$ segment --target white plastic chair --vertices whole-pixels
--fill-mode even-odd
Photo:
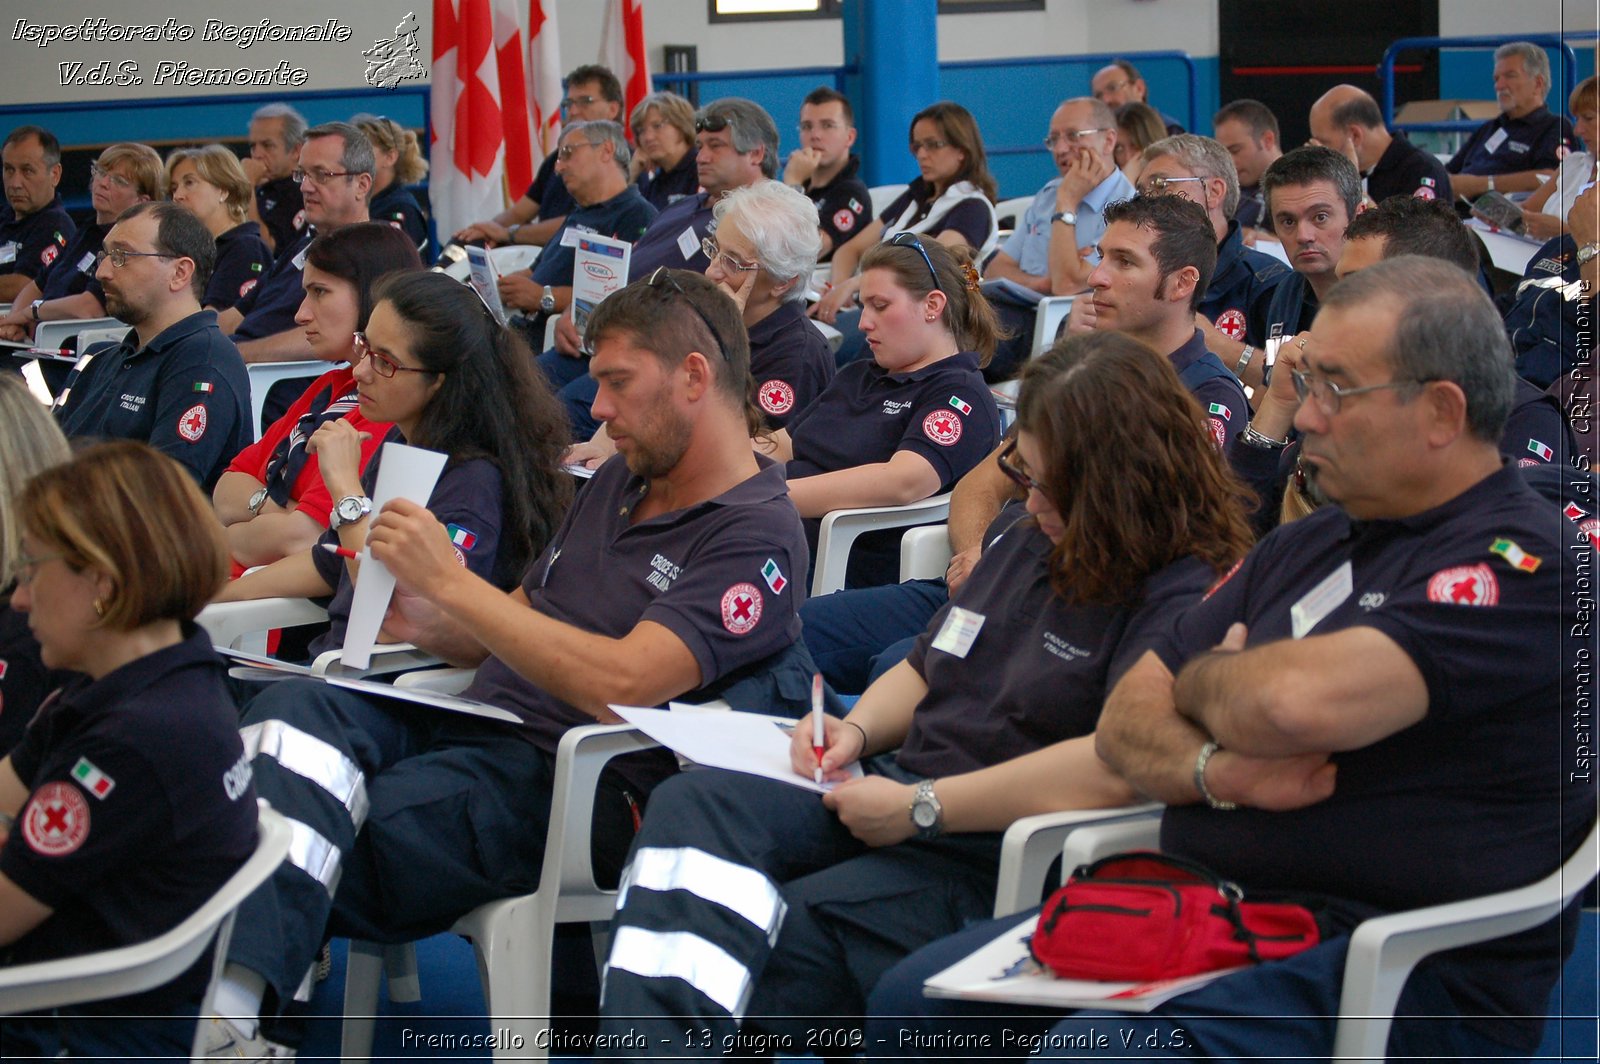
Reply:
[[[841,331],[828,324],[816,319],[809,319],[811,323],[823,336],[828,344],[830,352],[836,353],[842,343],[843,335]]]
[[[877,218],[894,200],[907,190],[908,184],[886,184],[869,188],[869,195],[873,218]]]
[[[331,368],[331,363],[319,360],[297,360],[285,362],[268,362],[246,363],[251,397],[253,439],[260,440],[263,427],[263,409],[268,394],[273,385],[282,380],[317,377]]]
[[[1040,300],[1036,308],[1034,330],[1030,357],[1036,357],[1049,349],[1054,343],[1058,329],[1069,314],[1077,295],[1048,296]]]
[[[812,598],[844,588],[849,553],[856,539],[865,532],[883,529],[901,528],[946,521],[948,516],[950,492],[916,502],[899,506],[843,509],[831,511],[822,518],[811,590]]]
[[[944,576],[952,556],[948,535],[948,523],[910,528],[901,538],[899,581],[938,579]]]
[[[595,793],[604,765],[617,756],[653,748],[658,744],[629,725],[592,725],[568,730],[558,746],[547,842],[537,892],[487,903],[460,918],[451,930],[473,941],[491,1027],[511,1033],[495,1049],[495,1060],[546,1058],[540,1035],[549,1026],[550,970],[555,924],[609,921],[616,905],[616,891],[596,884],[591,863],[591,826]],[[370,1060],[380,975],[388,968],[391,1001],[418,1000],[415,955],[410,944],[396,947],[352,940],[348,956],[341,1051],[344,1062]]]
[[[42,349],[59,349],[74,337],[79,337],[76,350],[81,354],[90,343],[107,338],[105,334],[110,333],[110,338],[119,341],[131,326],[113,317],[101,317],[82,319],[60,319],[40,322],[36,325],[33,340],[35,346]],[[85,340],[84,335],[87,331],[95,335],[95,341]]]
[[[1055,859],[1082,834],[1096,840],[1101,829],[1120,827],[1146,835],[1152,831],[1159,833],[1160,803],[1145,803],[1116,808],[1054,812],[1021,818],[1010,826],[1003,837],[994,913],[997,919],[1038,904],[1044,894],[1047,873]],[[1063,856],[1063,875],[1083,862],[1066,863],[1069,859]],[[1139,848],[1132,843],[1123,849]]]
[[[258,836],[254,853],[207,901],[171,930],[145,942],[86,955],[0,969],[0,1014],[27,1014],[82,1003],[130,995],[164,985],[187,971],[215,939],[211,978],[202,1002],[200,1015],[211,1013],[215,987],[224,963],[236,910],[245,898],[270,877],[288,852],[292,834],[286,821],[261,800],[258,815]],[[193,1047],[194,1059],[200,1059],[198,1043]]]
[[[1539,925],[1557,916],[1596,876],[1600,860],[1600,822],[1594,822],[1584,840],[1562,865],[1534,883],[1513,890],[1376,917],[1363,922],[1353,931],[1347,955],[1332,1056],[1334,1064],[1383,1059],[1397,1000],[1414,966],[1434,953],[1504,937]],[[1111,854],[1132,849],[1155,849],[1158,843],[1159,820],[1148,820],[1087,827],[1068,836],[1063,851],[1063,868],[1068,870]]]
[[[326,609],[305,598],[266,598],[253,600],[209,604],[196,618],[196,622],[209,633],[214,646],[265,653],[265,634],[268,630],[322,622],[329,618]],[[406,642],[375,645],[371,664],[365,669],[353,669],[342,665],[340,649],[325,650],[310,664],[312,674],[359,678],[429,668],[440,664],[440,659]]]
[[[1002,200],[995,205],[995,211],[999,227],[1003,232],[1016,229],[1021,223],[1024,213],[1036,197],[1031,195]]]

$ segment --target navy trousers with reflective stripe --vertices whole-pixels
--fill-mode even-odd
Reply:
[[[777,1051],[804,1053],[807,1034],[820,1025],[835,1028],[858,1026],[868,994],[882,973],[913,950],[991,910],[999,847],[998,835],[958,836],[875,849],[857,841],[822,804],[820,795],[758,777],[717,770],[693,770],[658,787],[622,880],[626,891],[613,923],[613,941],[603,989],[601,1032],[644,1035],[647,1048],[603,1048],[615,1055],[721,1055],[741,1032],[737,1014],[744,1012],[743,1037],[764,1033],[778,1036]]]
[[[336,935],[402,943],[447,930],[461,915],[488,901],[536,890],[550,809],[554,758],[517,736],[511,726],[396,701],[376,700],[318,682],[285,679],[268,685],[246,708],[245,729],[272,721],[330,746],[362,772],[368,813],[357,825],[346,802],[327,789],[328,777],[339,773],[304,753],[312,744],[284,739],[277,757],[263,751],[253,759],[257,792],[278,811],[327,840],[335,851],[333,866],[304,861],[298,837],[290,859],[241,907],[228,958],[264,976],[285,1002],[293,994],[325,937]],[[606,778],[597,797],[594,838],[597,875],[615,878],[632,837],[632,817],[620,788]]]

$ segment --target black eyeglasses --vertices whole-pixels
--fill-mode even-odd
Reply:
[[[583,95],[579,96],[570,96],[563,98],[560,102],[560,106],[564,109],[568,109],[575,105],[587,106],[599,102],[600,98],[592,95]]]
[[[297,168],[291,174],[292,181],[296,184],[301,184],[308,181],[312,184],[318,186],[325,186],[335,178],[349,178],[357,176],[357,172],[345,171],[333,171],[318,167],[309,169]]]
[[[682,286],[672,275],[668,267],[658,267],[650,276],[645,284],[650,287],[657,288],[668,286],[682,296],[684,301],[704,323],[718,347],[719,351],[725,362],[731,364],[731,359],[728,354],[728,347],[720,332],[705,312],[699,307]]]
[[[353,346],[356,356],[352,364],[357,365],[365,358],[372,358],[374,371],[380,376],[386,378],[393,378],[397,372],[409,372],[430,373],[443,372],[401,365],[391,354],[373,346],[363,332],[358,331],[353,334]]]
[[[1037,491],[1042,495],[1046,495],[1044,486],[1034,479],[1017,464],[1018,443],[1014,437],[997,456],[997,463],[1003,474],[1016,484],[1025,492]]]
[[[929,270],[934,290],[942,292],[944,291],[938,280],[937,273],[924,245],[916,234],[909,232],[899,232],[889,239],[887,243],[893,246],[910,247],[916,250],[923,260]]]
[[[695,132],[721,132],[731,124],[731,120],[727,116],[706,114],[696,116],[694,126]]]

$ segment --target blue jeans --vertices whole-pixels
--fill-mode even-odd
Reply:
[[[836,692],[859,693],[910,652],[912,641],[925,630],[935,613],[949,600],[943,580],[916,580],[898,584],[836,592],[806,601],[800,611],[803,639],[827,682]]]

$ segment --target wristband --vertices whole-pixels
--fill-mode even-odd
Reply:
[[[1246,345],[1243,350],[1234,368],[1235,377],[1241,377],[1256,353],[1256,348],[1252,345]]]
[[[857,758],[865,754],[868,743],[867,734],[862,726],[846,717],[841,723],[855,728],[862,735],[862,746]]]
[[[1490,174],[1487,178],[1487,190],[1491,192],[1496,191],[1495,176]]]
[[[1254,429],[1252,425],[1247,425],[1239,438],[1239,442],[1254,447],[1262,449],[1280,449],[1285,447],[1289,444],[1289,439],[1276,439],[1268,436]]]
[[[1204,773],[1210,759],[1221,747],[1214,741],[1208,741],[1202,746],[1195,763],[1193,775],[1194,784],[1198,793],[1212,809],[1220,811],[1232,811],[1238,809],[1238,804],[1231,801],[1222,801],[1213,796],[1206,785]]]

